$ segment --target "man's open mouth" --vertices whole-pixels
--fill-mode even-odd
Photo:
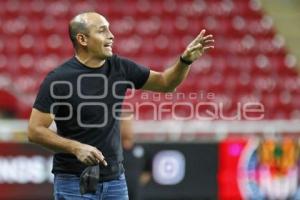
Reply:
[[[106,48],[108,48],[112,49],[112,47],[113,43],[106,43],[108,44],[104,44],[105,49]]]

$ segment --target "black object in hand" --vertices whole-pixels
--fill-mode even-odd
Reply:
[[[93,165],[95,166],[90,166],[85,169],[82,173],[80,177],[80,192],[81,194],[90,193],[96,193],[97,187],[98,181],[99,183],[100,175],[100,169],[99,165]]]

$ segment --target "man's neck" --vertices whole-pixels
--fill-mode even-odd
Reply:
[[[96,59],[88,55],[86,55],[75,53],[75,56],[78,61],[88,67],[93,68],[98,68],[102,67],[105,62],[105,59]]]

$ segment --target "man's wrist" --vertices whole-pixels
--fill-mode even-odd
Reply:
[[[77,155],[80,145],[80,143],[76,141],[70,141],[69,144],[69,152],[74,155]]]
[[[181,54],[180,58],[180,62],[187,65],[191,65],[193,62],[194,61],[190,61],[183,58]]]

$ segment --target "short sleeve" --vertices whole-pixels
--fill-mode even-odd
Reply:
[[[55,102],[54,98],[51,95],[51,85],[52,79],[50,75],[48,75],[44,80],[41,85],[33,106],[33,108],[35,108],[40,111],[46,113],[50,113],[51,111],[51,104],[52,106]]]
[[[141,89],[148,79],[150,73],[150,69],[142,65],[136,63],[126,58],[121,58],[119,57],[122,66],[124,67],[125,71],[125,76],[126,80],[132,82],[135,88],[136,89]]]

